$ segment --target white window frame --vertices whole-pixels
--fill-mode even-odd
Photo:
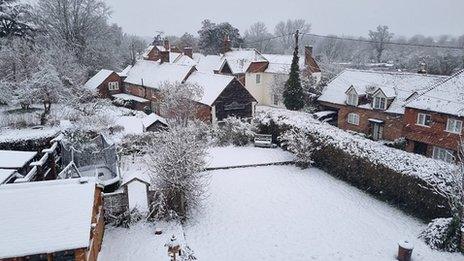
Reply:
[[[373,103],[373,108],[376,109],[385,110],[387,106],[387,98],[378,96],[374,96]],[[382,100],[383,102],[383,107],[382,104]]]
[[[461,134],[463,126],[463,122],[460,120],[455,119],[451,118],[448,118],[446,127],[446,131],[452,133],[457,134]]]
[[[108,90],[113,91],[119,90],[119,82],[115,81],[116,82],[108,82]]]
[[[417,125],[425,127],[431,127],[433,122],[430,114],[422,113],[418,113],[416,121],[416,125]],[[427,125],[427,119],[426,121],[427,116],[430,117],[430,125]]]
[[[359,100],[359,99],[358,95],[354,92],[349,92],[347,96],[347,104],[353,106],[358,106]]]
[[[446,162],[452,163],[455,161],[454,152],[451,150],[439,147],[434,146],[433,149],[433,153],[432,157],[435,159],[442,160]]]
[[[256,74],[255,76],[255,80],[256,84],[261,84],[261,74]]]
[[[350,124],[355,125],[359,125],[360,119],[360,118],[359,114],[353,113],[349,113],[347,116],[347,122]]]

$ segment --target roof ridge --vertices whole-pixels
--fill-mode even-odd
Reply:
[[[363,72],[367,73],[380,74],[400,75],[412,75],[416,76],[433,77],[450,77],[445,75],[431,74],[425,74],[412,72],[396,71],[380,71],[364,69],[345,68],[344,71]]]

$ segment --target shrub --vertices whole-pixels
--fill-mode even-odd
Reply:
[[[424,239],[424,240],[432,249],[439,250],[454,252],[459,251],[461,233],[460,230],[459,220],[452,218],[438,218],[433,220],[428,224],[427,228],[420,234],[420,238]]]
[[[223,146],[232,144],[238,146],[242,146],[246,145],[253,140],[255,133],[251,124],[245,120],[239,118],[233,117],[229,117],[225,119],[224,118],[223,123],[213,129],[213,136],[215,141],[218,145]]]
[[[296,155],[297,160],[296,164],[302,168],[306,168],[310,166],[314,163],[313,158],[314,152],[318,150],[319,148],[313,140],[306,134],[303,131],[295,129],[291,129],[282,133],[278,138],[281,143],[281,146],[285,147],[288,150]]]

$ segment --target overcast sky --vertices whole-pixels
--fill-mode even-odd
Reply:
[[[445,34],[456,35],[464,35],[464,0],[278,0],[234,0],[230,1],[202,0],[105,0],[113,10],[112,21],[122,26],[125,32],[142,36],[154,36],[156,31],[163,31],[169,35],[180,35],[185,32],[196,33],[200,27],[202,20],[209,19],[215,22],[221,22],[226,21],[239,28],[242,34],[253,23],[259,21],[265,22],[272,33],[276,22],[290,18],[302,18],[312,23],[312,32],[320,34],[340,34],[356,36],[367,36],[367,32],[380,24],[389,26],[396,35],[409,36],[416,34],[421,34],[429,36],[436,36]]]

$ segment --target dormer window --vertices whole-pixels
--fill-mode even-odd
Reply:
[[[351,88],[348,92],[347,90],[347,98],[346,103],[349,105],[354,106],[358,106],[359,99],[358,95],[355,90]]]
[[[385,110],[387,105],[387,98],[378,96],[375,96],[373,100],[373,107],[374,109]]]

